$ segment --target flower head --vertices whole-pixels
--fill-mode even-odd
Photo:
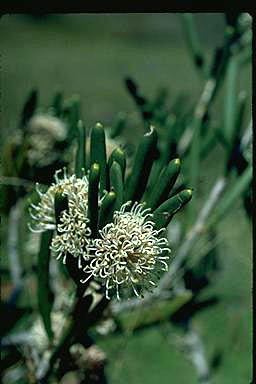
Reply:
[[[54,202],[56,193],[59,192],[68,197],[68,211],[72,214],[87,213],[88,199],[88,180],[86,176],[78,178],[74,175],[67,177],[66,170],[64,167],[63,172],[63,178],[59,179],[59,175],[63,170],[57,170],[54,177],[56,182],[52,184],[45,193],[40,191],[38,182],[36,185],[36,190],[40,198],[39,205],[31,204],[30,214],[33,221],[33,226],[35,227],[30,226],[30,229],[35,232],[42,232],[46,230],[52,230],[56,229],[56,223]]]
[[[88,275],[82,282],[86,282],[93,277],[105,284],[106,296],[109,300],[109,291],[115,291],[118,300],[120,297],[120,288],[131,289],[136,296],[142,296],[145,290],[150,290],[155,286],[158,279],[158,275],[161,270],[167,270],[168,266],[165,260],[170,259],[166,252],[170,252],[167,239],[158,235],[165,229],[157,230],[154,229],[155,222],[147,220],[154,215],[150,212],[150,208],[145,209],[143,204],[135,203],[129,212],[125,209],[130,206],[132,202],[128,202],[122,205],[121,210],[114,213],[113,222],[106,225],[100,232],[100,239],[95,239],[91,248],[92,254],[88,256],[89,260],[83,271]]]
[[[67,135],[67,128],[63,121],[53,116],[45,114],[39,114],[34,116],[30,119],[28,124],[29,142],[29,147],[27,155],[29,164],[32,165],[46,166],[54,162],[62,152],[61,149],[58,149],[58,143],[64,141]]]
[[[33,220],[32,224],[29,228],[34,232],[42,232],[46,230],[58,230],[52,241],[51,249],[57,253],[57,258],[63,257],[64,263],[68,252],[73,256],[78,258],[80,267],[81,259],[89,242],[89,237],[91,233],[88,223],[87,213],[88,203],[88,181],[86,175],[79,179],[74,175],[68,177],[64,167],[64,177],[60,180],[58,176],[61,170],[57,171],[55,175],[55,181],[45,193],[42,193],[37,186],[37,191],[40,198],[38,205],[32,204],[30,214]],[[60,192],[68,198],[68,207],[62,211],[57,227],[56,224],[54,200],[57,192]]]

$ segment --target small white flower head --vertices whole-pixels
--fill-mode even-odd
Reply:
[[[45,193],[41,192],[37,184],[36,189],[40,198],[38,205],[31,204],[30,214],[33,220],[30,226],[31,231],[36,232],[42,232],[46,230],[58,230],[52,241],[51,249],[57,253],[57,258],[63,257],[63,262],[65,263],[67,252],[79,258],[79,266],[81,261],[80,258],[85,252],[86,247],[89,243],[89,238],[91,231],[88,225],[87,211],[88,205],[88,180],[86,176],[78,179],[74,174],[68,178],[65,167],[63,173],[63,178],[59,179],[60,170],[55,173],[55,181]],[[60,220],[56,229],[55,206],[55,196],[57,192],[61,192],[63,196],[68,197],[68,209],[64,209],[60,216]]]
[[[103,229],[99,231],[100,238],[94,240],[89,257],[88,263],[84,269],[87,277],[80,282],[84,283],[92,277],[101,282],[105,287],[106,297],[110,300],[110,292],[115,294],[118,300],[120,300],[120,290],[127,291],[128,295],[132,291],[137,297],[143,297],[144,291],[151,291],[157,284],[159,277],[159,272],[168,270],[168,265],[166,261],[169,257],[168,254],[170,250],[168,246],[168,240],[164,237],[159,237],[160,233],[166,229],[154,230],[155,223],[148,219],[154,215],[150,212],[150,208],[145,209],[144,204],[140,204],[135,202],[130,211],[125,210],[131,205],[131,201],[122,205],[121,210],[114,213],[113,222],[106,225]]]
[[[67,134],[67,128],[64,122],[58,118],[50,115],[44,114],[39,114],[32,117],[28,123],[29,141],[30,146],[27,153],[28,159],[30,165],[34,165],[45,166],[50,164],[56,160],[58,156],[62,152],[55,147],[66,138]]]
[[[88,198],[88,180],[86,176],[78,178],[74,175],[67,177],[66,168],[56,171],[54,177],[55,181],[48,189],[45,193],[40,191],[38,182],[36,185],[36,190],[40,198],[39,205],[31,204],[30,214],[33,220],[34,227],[31,226],[32,232],[42,232],[46,230],[52,230],[56,229],[55,208],[54,204],[56,192],[60,192],[68,198],[68,204],[69,212],[77,214],[82,212],[87,214]],[[63,172],[63,178],[59,178],[59,174]]]

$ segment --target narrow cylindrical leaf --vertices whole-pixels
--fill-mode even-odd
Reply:
[[[49,273],[50,251],[50,247],[53,235],[53,231],[47,231],[42,233],[41,238],[41,242],[39,254],[38,259],[38,275],[37,290],[38,306],[39,312],[42,318],[45,329],[48,336],[49,340],[52,340],[54,336],[52,328],[51,319],[51,312],[53,300],[53,294],[50,288],[49,279]]]
[[[66,117],[69,129],[68,130],[68,134],[67,141],[69,142],[73,140],[77,135],[78,130],[77,128],[77,124],[80,118],[80,100],[79,96],[75,95],[73,95],[66,103],[65,107],[63,112]]]
[[[114,149],[111,154],[108,163],[109,169],[110,169],[113,162],[114,161],[115,161],[120,165],[122,173],[122,177],[124,181],[125,175],[126,163],[126,159],[125,152],[119,147],[118,147]]]
[[[63,93],[59,91],[57,91],[54,96],[51,107],[53,111],[53,114],[58,117],[61,115],[63,100]]]
[[[190,53],[194,62],[195,66],[201,70],[204,65],[204,57],[200,42],[199,36],[195,25],[194,15],[190,13],[183,13],[181,17],[182,17],[185,35]]]
[[[98,227],[98,229],[102,229],[105,225],[111,221],[113,217],[115,203],[116,199],[116,195],[115,192],[111,191],[108,193],[107,193],[102,202],[99,214]]]
[[[141,114],[145,124],[145,129],[147,129],[148,123],[151,119],[153,115],[152,105],[148,101],[141,93],[134,80],[130,78],[126,78],[125,81],[126,86],[129,92],[133,98]]]
[[[151,194],[146,202],[149,207],[153,210],[157,208],[168,196],[171,190],[175,183],[180,171],[180,159],[174,159],[161,171],[157,181],[154,186]]]
[[[123,184],[122,171],[120,166],[118,162],[114,161],[113,162],[110,168],[110,189],[114,191],[116,195],[116,200],[114,208],[114,210],[118,210],[120,209],[122,204],[123,204]]]
[[[192,196],[192,190],[190,189],[185,189],[169,199],[162,204],[153,212],[154,216],[153,220],[155,221],[157,229],[158,228],[163,228],[167,226],[171,220],[174,215],[187,203],[191,200]]]
[[[128,185],[126,185],[126,200],[136,201],[140,200],[145,190],[150,172],[153,164],[156,153],[157,147],[157,134],[154,128],[152,126],[149,134],[144,135],[139,145],[136,153],[131,175]]]
[[[177,134],[177,129],[176,118],[172,113],[167,119],[164,130],[163,135],[160,152],[160,156],[153,164],[149,177],[146,190],[142,200],[148,201],[147,200],[152,190],[155,186],[160,173],[163,168],[168,164],[170,160],[175,159],[177,156],[176,142]]]
[[[77,177],[82,177],[83,174],[82,169],[86,169],[86,155],[85,151],[86,141],[86,129],[82,121],[80,120],[79,119],[77,126],[78,135],[77,136],[78,145],[77,150],[76,157],[75,172]]]
[[[126,120],[126,116],[124,113],[120,112],[117,117],[117,120],[113,126],[111,127],[110,132],[110,136],[112,139],[116,138],[116,137],[121,135],[125,127]]]
[[[68,208],[68,198],[61,193],[63,192],[57,192],[55,195],[54,204],[55,209],[56,227],[57,230],[58,226],[58,225],[60,221],[60,217],[63,210],[67,210]]]
[[[102,195],[104,190],[108,190],[108,183],[109,185],[108,179],[107,160],[106,153],[105,132],[103,127],[102,124],[98,123],[92,128],[91,132],[90,153],[90,165],[97,163],[100,165],[100,194]]]
[[[80,281],[85,278],[84,277],[85,275],[83,270],[85,267],[87,262],[83,259],[81,259],[82,268],[78,268],[78,264],[74,258],[74,256],[67,252],[66,257],[66,261],[64,266],[68,272],[69,278],[70,276],[76,285],[76,289],[77,289],[76,293],[77,297],[82,297],[90,282],[89,280],[84,284]]]
[[[25,126],[28,121],[33,115],[35,111],[37,106],[38,94],[37,90],[35,89],[31,91],[25,103],[21,116],[20,126],[21,128],[25,127]]]
[[[88,200],[88,218],[90,221],[90,225],[89,223],[92,233],[92,238],[93,238],[97,237],[97,233],[98,213],[98,196],[99,192],[98,190],[99,186],[100,174],[100,168],[99,164],[95,163],[91,165],[91,167],[89,175],[89,179]]]
[[[226,94],[224,108],[224,121],[225,137],[227,142],[231,143],[235,130],[235,120],[237,108],[237,90],[238,80],[239,68],[238,61],[233,57],[229,64],[227,69],[226,88]]]

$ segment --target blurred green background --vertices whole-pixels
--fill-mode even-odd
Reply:
[[[124,14],[77,14],[36,16],[28,15],[4,15],[0,20],[2,61],[1,65],[2,99],[1,132],[4,140],[15,129],[24,100],[31,88],[39,88],[40,105],[49,105],[55,89],[62,89],[66,98],[75,93],[80,95],[83,117],[89,128],[98,120],[110,126],[119,111],[134,112],[135,106],[124,86],[124,77],[131,76],[135,79],[148,97],[153,96],[160,87],[166,87],[169,91],[170,104],[178,94],[183,93],[190,97],[193,105],[199,98],[203,86],[187,51],[179,14],[170,13]],[[223,353],[223,359],[213,378],[213,383],[220,384],[239,383],[250,383],[252,361],[251,282],[251,233],[250,226],[240,201],[220,225],[218,235],[222,245],[220,254],[222,269],[210,291],[220,296],[220,303],[195,317],[194,324],[206,346],[207,356],[210,360],[216,350]],[[196,375],[193,367],[176,345],[176,335],[167,344],[164,329],[152,328],[132,336],[108,338],[101,343],[109,358],[108,375],[111,383],[153,383],[171,381],[176,384],[196,383]],[[222,42],[225,22],[223,13],[201,13],[195,15],[203,48],[208,55]],[[219,147],[208,157],[200,176],[200,190],[202,200],[213,184],[216,176],[222,168],[223,151]],[[237,89],[245,89],[251,96],[251,66],[244,66]],[[213,107],[216,114],[221,113],[225,100],[223,91]],[[135,112],[135,119],[139,119],[139,115]]]

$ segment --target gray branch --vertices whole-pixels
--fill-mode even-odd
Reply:
[[[1,184],[27,188],[34,188],[36,184],[36,183],[29,180],[17,177],[9,176],[1,176]],[[47,185],[40,183],[41,186],[43,186],[47,187]]]
[[[197,376],[199,384],[211,384],[210,374],[210,370],[209,365],[207,360],[204,346],[200,337],[198,333],[192,328],[191,324],[187,330],[186,330],[183,339],[182,337],[181,345],[182,349],[186,356],[192,363],[195,369]]]

